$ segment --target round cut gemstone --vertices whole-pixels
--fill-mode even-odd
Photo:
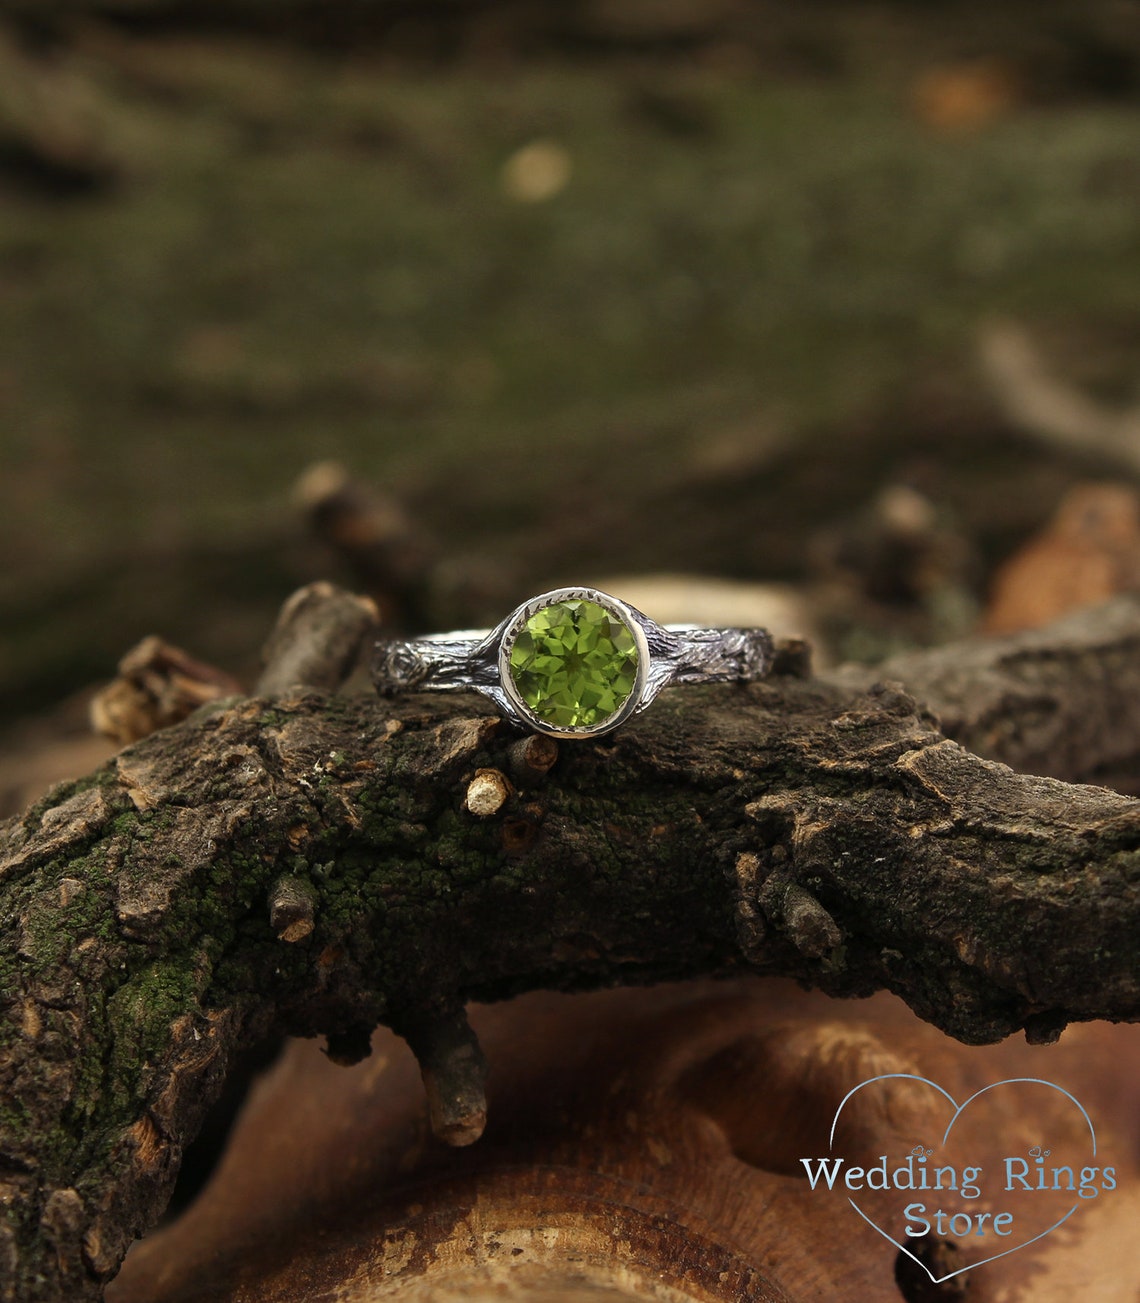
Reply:
[[[510,650],[510,673],[519,692],[536,717],[556,728],[592,728],[602,724],[625,704],[635,684],[639,658],[634,635],[624,622],[598,603],[580,599],[554,602],[532,615],[520,630]]]

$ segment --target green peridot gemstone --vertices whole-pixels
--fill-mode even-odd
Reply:
[[[619,710],[629,697],[637,677],[638,653],[634,635],[624,622],[597,603],[584,599],[555,602],[535,613],[524,625],[510,649],[510,674],[523,699],[538,718],[553,727],[572,729],[597,727]]]

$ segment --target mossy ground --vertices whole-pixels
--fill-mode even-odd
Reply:
[[[439,67],[391,60],[379,49],[329,53],[247,36],[92,34],[68,66],[82,88],[60,111],[114,174],[105,191],[63,200],[0,181],[0,555],[0,699],[8,715],[104,674],[132,639],[157,629],[231,664],[257,643],[276,602],[317,563],[298,552],[288,490],[305,464],[332,456],[405,499],[452,552],[525,559],[535,573],[632,566],[789,574],[818,513],[850,508],[912,445],[920,459],[958,456],[923,427],[923,392],[980,392],[973,360],[978,323],[998,313],[1052,329],[1090,380],[1121,397],[1128,337],[1140,309],[1140,121],[1129,93],[1026,84],[975,130],[939,131],[914,112],[914,83],[926,68],[1035,41],[1031,23],[851,5],[780,65],[717,57],[469,59]],[[563,148],[571,168],[565,188],[542,202],[519,202],[503,187],[505,161],[536,138]],[[856,475],[836,475],[822,500],[795,467],[771,472],[763,453],[774,441],[825,453],[859,438],[868,450]],[[743,531],[768,509],[795,538],[760,553],[709,527],[718,518]],[[673,504],[668,530],[651,529],[662,498]],[[1066,6],[1049,5],[1047,25],[1054,41]]]

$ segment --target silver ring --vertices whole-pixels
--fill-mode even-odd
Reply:
[[[424,690],[477,690],[492,700],[503,716],[516,726],[561,738],[586,738],[608,733],[647,707],[666,686],[730,681],[745,682],[763,678],[771,668],[774,645],[765,629],[708,629],[687,625],[661,626],[623,601],[589,587],[558,588],[526,601],[491,631],[460,631],[405,640],[379,640],[372,662],[373,681],[381,696]]]

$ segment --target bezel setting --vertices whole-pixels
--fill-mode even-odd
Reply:
[[[619,727],[642,705],[650,669],[650,648],[643,623],[647,618],[619,599],[595,589],[583,587],[570,587],[552,590],[529,600],[515,610],[499,631],[498,667],[500,688],[513,709],[529,727],[554,737],[583,738],[599,736]],[[620,706],[596,724],[588,727],[562,727],[540,717],[524,698],[515,681],[511,664],[511,654],[517,639],[535,615],[557,603],[585,601],[598,606],[627,629],[633,638],[636,652],[636,669],[633,683],[627,696]]]

